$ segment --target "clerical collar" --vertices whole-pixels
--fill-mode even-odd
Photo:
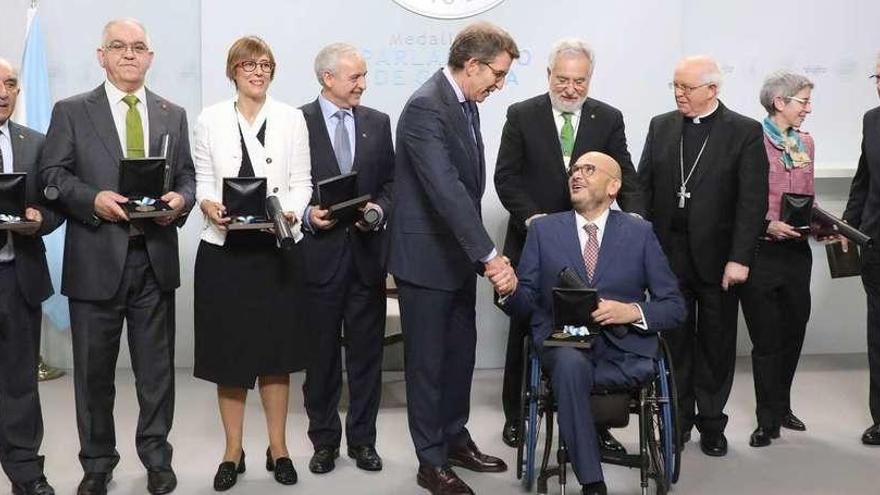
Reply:
[[[711,119],[720,106],[720,105],[717,99],[713,108],[709,111],[705,113],[692,118],[690,117],[685,117],[694,124],[700,124],[704,120],[711,120]]]

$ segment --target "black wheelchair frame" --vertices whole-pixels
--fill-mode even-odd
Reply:
[[[656,495],[665,495],[679,479],[681,457],[677,396],[670,353],[666,342],[659,336],[659,355],[655,361],[656,373],[655,378],[637,389],[609,390],[594,390],[591,395],[591,403],[596,424],[612,428],[628,426],[630,413],[639,415],[639,454],[601,452],[601,463],[640,469],[641,495],[648,495],[649,479],[654,481]],[[564,495],[566,479],[567,450],[560,437],[557,452],[557,466],[548,466],[553,444],[554,417],[557,407],[548,376],[542,372],[539,358],[529,335],[524,340],[523,364],[524,376],[521,393],[521,420],[517,451],[517,478],[522,480],[525,491],[531,491],[535,480],[535,463],[542,419],[546,425],[542,464],[537,477],[537,494],[547,494],[547,480],[556,475]]]

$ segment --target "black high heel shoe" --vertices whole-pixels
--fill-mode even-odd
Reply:
[[[288,457],[281,457],[276,460],[273,460],[270,448],[267,448],[266,455],[266,467],[267,471],[274,471],[274,478],[279,484],[290,485],[296,484],[298,480],[298,476],[291,459]]]
[[[215,491],[226,491],[236,484],[238,474],[244,473],[246,469],[244,451],[242,450],[238,464],[231,461],[222,462],[219,466],[214,478],[213,485]]]

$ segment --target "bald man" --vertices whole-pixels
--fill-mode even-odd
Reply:
[[[577,159],[568,169],[568,188],[574,210],[553,214],[532,220],[518,269],[519,287],[503,304],[505,310],[516,316],[530,315],[531,331],[536,346],[540,351],[543,367],[550,374],[558,406],[558,419],[560,434],[568,447],[571,462],[584,494],[597,495],[606,493],[600,462],[600,452],[590,404],[590,391],[595,387],[636,387],[654,377],[654,360],[658,351],[657,331],[676,329],[684,320],[684,302],[673,274],[649,223],[637,217],[609,209],[621,188],[621,168],[614,159],[600,152],[589,152]],[[559,273],[566,268],[572,268],[585,284],[597,290],[601,302],[591,317],[605,329],[588,350],[565,347],[543,347],[543,343],[553,330],[552,288],[559,285]]]
[[[43,148],[44,135],[11,121],[20,89],[17,71],[6,59],[0,59],[0,173],[26,173],[26,202],[25,219],[35,223],[27,230],[12,232],[0,229],[0,464],[12,483],[13,495],[28,494],[50,495],[55,493],[43,474],[43,458],[39,453],[43,432],[43,426],[36,371],[40,345],[41,303],[53,293],[42,238],[60,225],[62,218],[40,204],[37,172],[38,160]]]
[[[644,191],[647,208],[646,212],[679,280],[686,303],[688,317],[681,331],[671,333],[668,339],[673,359],[678,390],[682,438],[687,443],[694,424],[701,433],[701,449],[709,456],[726,456],[727,442],[723,432],[728,422],[724,410],[732,385],[736,345],[737,303],[734,287],[747,279],[758,237],[763,233],[768,191],[768,169],[761,124],[726,108],[718,98],[722,78],[717,62],[705,56],[684,58],[676,67],[671,86],[678,110],[656,116],[651,121],[638,172]]]

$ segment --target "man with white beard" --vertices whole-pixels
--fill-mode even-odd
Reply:
[[[589,151],[599,151],[612,157],[621,166],[622,184],[617,201],[622,210],[643,214],[644,206],[636,175],[627,146],[622,115],[620,110],[587,96],[595,62],[594,53],[587,43],[579,39],[569,38],[557,41],[551,50],[547,68],[549,92],[511,105],[504,125],[494,178],[497,192],[510,217],[503,252],[517,266],[524,245],[528,226],[535,217],[572,209],[567,184],[567,170],[577,158]],[[505,423],[502,436],[506,444],[515,446],[519,437],[519,398],[522,375],[522,338],[528,331],[528,322],[512,317],[508,339],[503,388]],[[603,448],[623,451],[622,446],[605,430],[599,430],[600,444]]]

